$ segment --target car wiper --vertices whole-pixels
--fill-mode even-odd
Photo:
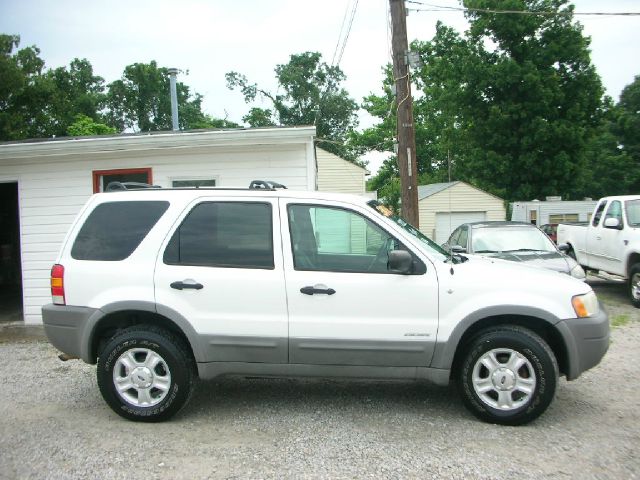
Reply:
[[[521,249],[504,250],[502,251],[503,253],[518,252],[522,251],[523,253],[524,251],[531,252],[549,252],[546,250],[535,249],[527,248],[519,248]]]
[[[497,253],[497,251],[493,250],[476,250],[472,253]]]

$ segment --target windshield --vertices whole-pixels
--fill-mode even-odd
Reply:
[[[448,256],[447,252],[413,226],[400,217],[396,215],[388,208],[376,201],[372,201],[367,204],[372,207],[377,213],[392,221],[401,227],[407,232],[419,240],[428,247],[429,251],[442,260],[446,260]]]
[[[629,200],[625,202],[625,206],[628,225],[634,227],[640,227],[640,199],[633,200]]]
[[[473,253],[490,253],[499,252],[528,251],[557,252],[555,245],[537,228],[524,226],[520,227],[506,226],[504,227],[476,228],[472,229],[472,249]]]

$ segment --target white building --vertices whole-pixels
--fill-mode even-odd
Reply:
[[[365,195],[365,176],[367,173],[366,169],[362,167],[324,150],[317,148],[316,153],[318,169],[317,174],[317,189],[321,191],[352,194],[361,195]]]
[[[506,214],[503,200],[478,188],[461,181],[432,184],[418,187],[419,225],[419,230],[439,244],[445,243],[453,230],[463,223],[479,221],[498,221],[505,220]]]
[[[512,208],[511,220],[531,223],[539,226],[547,224],[554,224],[572,222],[585,222],[589,221],[597,201],[586,199],[582,201],[562,201],[560,197],[547,197],[547,201],[540,201],[536,200],[523,202],[515,202],[511,204]]]
[[[103,190],[110,181],[140,181],[165,187],[194,185],[227,187],[248,186],[252,179],[275,180],[291,189],[316,190],[320,182],[324,191],[364,193],[364,170],[318,149],[318,161],[314,145],[315,127],[245,129],[192,132],[167,132],[145,135],[130,135],[31,141],[0,144],[0,233],[0,287],[6,286],[9,281],[21,288],[23,318],[27,324],[41,323],[40,307],[50,301],[49,277],[51,268],[68,228],[90,195]]]

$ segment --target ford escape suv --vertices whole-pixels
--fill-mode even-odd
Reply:
[[[165,421],[188,403],[196,378],[209,379],[223,375],[348,377],[427,380],[443,385],[456,380],[465,404],[480,420],[513,425],[529,422],[544,412],[554,397],[559,374],[571,381],[600,361],[609,345],[609,322],[590,286],[566,275],[499,260],[448,254],[424,235],[376,202],[361,197],[280,189],[267,182],[256,182],[257,189],[120,189],[91,196],[67,235],[51,275],[52,304],[42,307],[43,320],[49,341],[66,355],[97,365],[97,383],[106,403],[118,414],[130,420]]]

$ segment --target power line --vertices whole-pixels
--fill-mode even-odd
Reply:
[[[536,11],[514,10],[504,10],[458,7],[432,4],[415,0],[406,0],[407,3],[429,7],[431,9],[410,9],[410,11],[421,12],[464,12],[502,14],[527,15],[548,16],[561,16],[570,14],[576,16],[640,16],[640,12],[578,12],[562,11],[558,12],[550,11]]]
[[[341,27],[334,51],[331,63],[332,67],[334,65],[336,56],[339,48],[340,42],[342,38],[348,12],[349,10],[350,2],[351,1],[347,2],[342,22]]]
[[[358,5],[359,0],[355,0],[355,2],[352,10],[348,28],[345,35],[340,53],[335,64],[337,67],[340,64],[351,30],[355,16]]]

